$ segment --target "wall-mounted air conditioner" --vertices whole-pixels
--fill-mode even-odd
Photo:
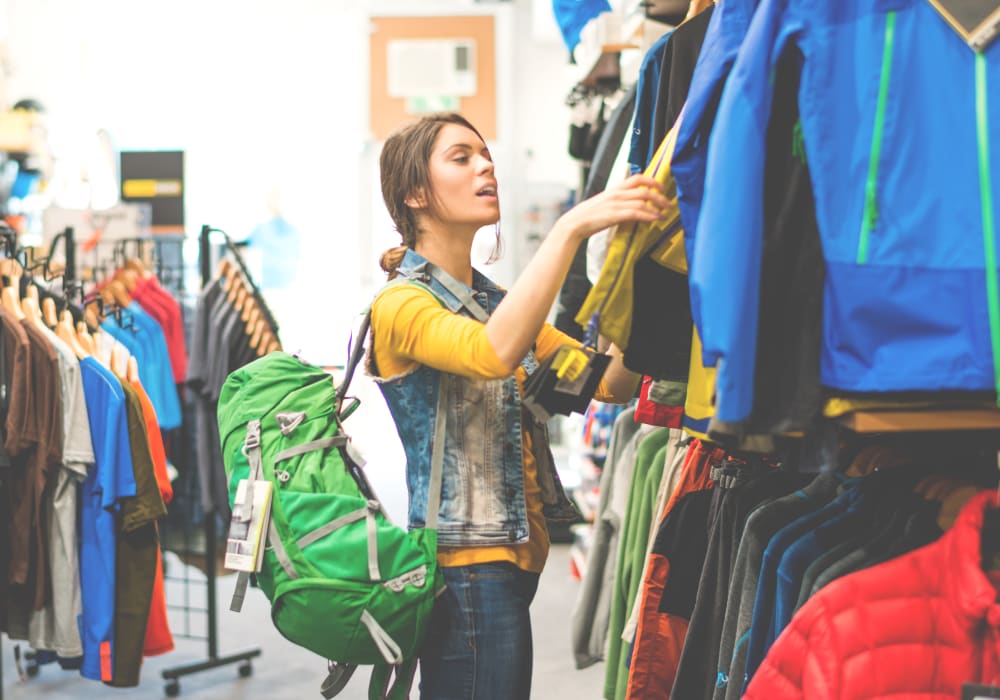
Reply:
[[[387,72],[389,96],[397,98],[441,97],[470,97],[477,93],[475,43],[472,39],[390,40],[387,45]]]

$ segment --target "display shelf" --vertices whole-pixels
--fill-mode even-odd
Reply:
[[[963,409],[917,410],[878,410],[852,412],[836,419],[838,423],[858,433],[913,432],[975,430],[1000,430],[1000,408],[965,408]]]

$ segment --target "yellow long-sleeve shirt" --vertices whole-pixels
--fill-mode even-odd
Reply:
[[[403,284],[388,287],[379,294],[372,306],[373,347],[379,376],[390,378],[409,372],[421,365],[473,379],[494,379],[509,376],[509,372],[489,342],[484,323],[452,312],[441,305],[430,292],[416,285]],[[522,446],[526,508],[529,527],[529,541],[521,544],[485,547],[439,547],[438,559],[441,566],[457,566],[500,561],[510,562],[523,570],[540,573],[547,558],[549,542],[537,477],[537,468],[529,433],[522,431]],[[564,344],[579,346],[578,342],[545,323],[536,341],[535,353],[540,363],[550,357]],[[522,393],[527,376],[520,365],[513,373]],[[607,397],[608,392],[603,381],[597,392],[598,398]]]

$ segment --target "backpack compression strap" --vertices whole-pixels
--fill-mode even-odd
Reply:
[[[247,432],[243,448],[248,460],[250,468],[247,492],[246,496],[248,507],[252,508],[253,500],[253,486],[255,481],[264,478],[261,451],[261,425],[259,420],[252,420],[247,423]],[[293,565],[274,527],[273,521],[269,521],[268,526],[267,541],[271,546],[280,564],[290,578],[298,578],[298,574]],[[238,574],[235,589],[231,601],[230,610],[236,612],[241,611],[249,583],[250,573],[241,570]],[[320,449],[318,446],[311,449]],[[314,441],[317,443],[325,441]]]

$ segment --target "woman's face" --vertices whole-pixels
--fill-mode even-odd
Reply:
[[[424,203],[426,214],[449,226],[469,227],[474,230],[498,222],[500,213],[496,180],[494,174],[494,166],[487,146],[475,132],[459,124],[445,124],[439,132],[431,153],[428,170],[429,174],[430,192]]]

